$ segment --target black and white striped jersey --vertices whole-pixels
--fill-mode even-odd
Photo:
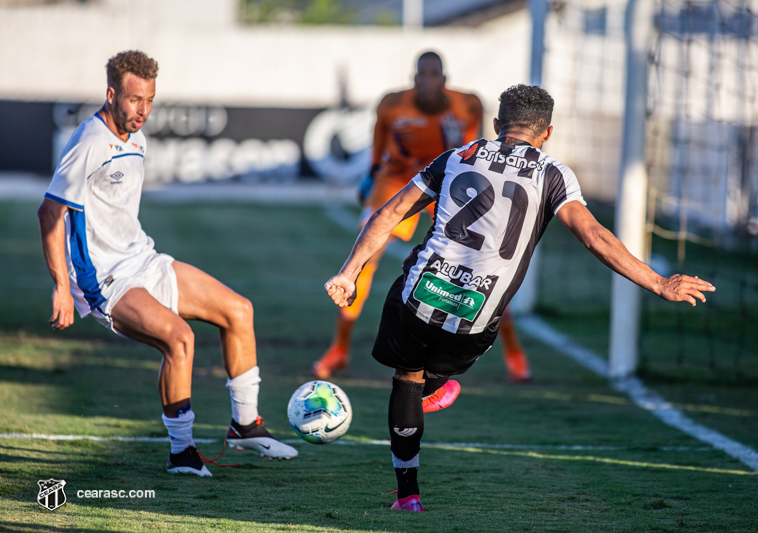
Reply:
[[[417,246],[405,261],[403,267],[406,277],[402,299],[420,319],[453,333],[470,334],[482,332],[488,325],[498,320],[523,280],[535,247],[555,213],[568,201],[576,200],[584,203],[576,176],[570,168],[528,144],[509,145],[502,142],[480,139],[461,148],[443,153],[411,181],[436,201],[434,221],[423,243]]]

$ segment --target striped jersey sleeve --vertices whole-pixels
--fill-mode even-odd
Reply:
[[[577,178],[573,171],[563,163],[553,160],[546,168],[545,172],[546,184],[545,182],[547,204],[545,209],[549,209],[554,215],[567,201],[577,200],[586,205],[582,195],[580,186]]]
[[[434,161],[412,179],[413,183],[426,194],[435,199],[439,196],[443,181],[448,160],[454,150],[448,150],[433,160]]]

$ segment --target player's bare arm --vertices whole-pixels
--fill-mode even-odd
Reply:
[[[70,284],[65,253],[65,225],[64,216],[68,208],[64,205],[46,198],[38,210],[38,214],[43,250],[48,269],[54,282],[54,290],[52,298],[52,314],[49,321],[54,329],[63,329],[73,324],[74,320],[74,301],[70,291]]]
[[[556,216],[562,223],[577,239],[603,263],[614,271],[653,293],[668,301],[684,301],[696,306],[696,299],[705,302],[704,292],[714,292],[716,287],[706,281],[698,278],[680,274],[676,274],[667,278],[659,275],[646,264],[634,257],[618,239],[606,228],[600,224],[583,204],[577,201],[570,201],[560,208]]]
[[[356,296],[355,281],[368,260],[385,245],[393,230],[400,222],[414,215],[434,200],[411,182],[398,192],[383,206],[373,214],[360,233],[348,258],[338,274],[326,282],[325,289],[336,305],[343,307],[351,305]]]
[[[384,97],[377,107],[376,114],[376,122],[374,128],[374,132],[372,150],[372,166],[381,164],[382,158],[386,148],[386,140],[389,129],[390,129],[387,120],[387,111],[390,104],[388,102],[394,97],[394,93]]]

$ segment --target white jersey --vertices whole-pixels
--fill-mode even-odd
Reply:
[[[153,240],[144,233],[138,218],[144,174],[145,137],[142,132],[131,134],[126,142],[120,140],[107,126],[99,114],[95,114],[76,129],[66,146],[45,197],[69,207],[66,215],[67,251],[66,255],[73,296],[80,315],[84,317],[106,300],[102,292],[117,279],[136,275],[149,256],[155,254]]]
[[[568,167],[528,144],[513,145],[481,139],[462,148],[445,152],[412,180],[415,185],[437,201],[433,225],[422,244],[416,247],[403,266],[406,276],[402,297],[407,306],[422,320],[450,332],[464,334],[480,333],[499,319],[523,280],[533,252],[553,215],[568,201],[577,200],[584,203],[576,176]]]

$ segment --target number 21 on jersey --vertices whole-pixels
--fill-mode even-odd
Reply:
[[[471,171],[458,174],[450,184],[450,197],[457,206],[462,208],[446,223],[444,230],[445,235],[453,241],[475,250],[480,251],[485,240],[485,236],[470,229],[471,225],[491,210],[495,202],[495,192],[492,184],[484,175]],[[510,260],[514,255],[526,216],[529,201],[526,189],[516,182],[505,180],[501,193],[503,197],[509,198],[512,204],[504,236],[499,249],[499,255],[505,260]]]

